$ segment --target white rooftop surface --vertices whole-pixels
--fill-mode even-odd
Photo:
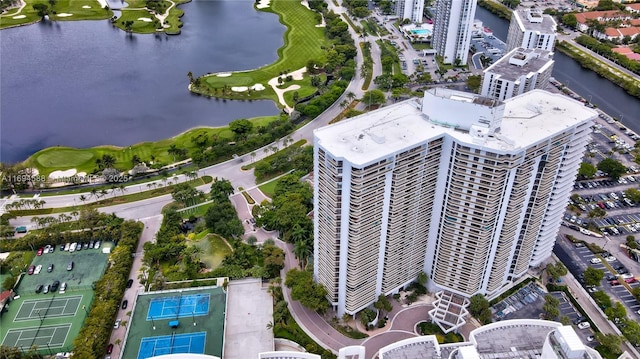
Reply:
[[[274,339],[273,332],[267,328],[267,324],[273,320],[273,300],[266,287],[263,287],[260,279],[246,279],[229,282],[227,296],[226,323],[223,358],[228,359],[241,359],[258,358],[259,353],[274,351]]]
[[[355,165],[364,165],[393,153],[412,147],[427,140],[447,134],[455,138],[460,142],[474,143],[468,132],[430,122],[427,116],[420,111],[420,98],[401,102],[315,130],[316,141],[323,147],[329,149],[333,156],[344,159]],[[488,149],[498,152],[504,152],[529,146],[551,135],[585,120],[597,117],[597,112],[586,107],[581,103],[560,94],[554,94],[541,90],[534,90],[505,101],[505,108],[499,132],[487,139],[483,146]],[[447,121],[453,123],[454,119],[437,118],[438,109],[430,109],[439,122]],[[474,116],[472,112],[464,116]]]
[[[556,336],[556,338],[565,342],[571,351],[579,351],[584,350],[584,345],[583,343],[575,331],[571,326],[563,326],[556,329],[560,337]]]

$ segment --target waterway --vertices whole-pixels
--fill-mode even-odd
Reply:
[[[555,62],[552,76],[586,99],[596,105],[602,110],[611,116],[620,119],[624,125],[640,134],[640,119],[638,115],[640,111],[640,100],[628,94],[621,88],[606,79],[601,77],[594,72],[583,68],[574,60],[557,50],[554,55]],[[484,25],[492,29],[497,38],[506,41],[509,22],[478,6],[476,13],[476,18],[482,21]]]
[[[222,126],[235,119],[277,114],[278,110],[272,101],[226,101],[206,98],[191,94],[187,89],[189,70],[196,76],[211,72],[221,72],[256,68],[277,60],[277,49],[283,45],[284,28],[275,14],[255,11],[252,0],[196,0],[180,6],[184,11],[182,34],[178,36],[129,34],[113,27],[107,20],[47,22],[0,31],[0,162],[22,161],[39,149],[58,145],[82,148],[99,145],[127,145],[171,137],[195,126]]]

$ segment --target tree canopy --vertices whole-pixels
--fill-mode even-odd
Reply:
[[[578,173],[578,176],[582,178],[590,178],[594,177],[597,171],[596,167],[590,163],[586,162],[582,162],[580,166]]]
[[[611,158],[606,158],[598,163],[597,168],[605,173],[607,173],[610,177],[614,179],[618,179],[621,175],[625,173],[627,169],[622,163]]]
[[[584,271],[584,281],[586,285],[591,286],[599,286],[601,281],[604,277],[604,271],[600,269],[596,269],[590,266]]]

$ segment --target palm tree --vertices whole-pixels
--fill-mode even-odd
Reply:
[[[255,152],[251,152],[250,155],[252,159],[252,162],[256,161],[255,160],[256,154]]]
[[[340,106],[343,110],[344,109],[349,105],[349,103],[346,99],[342,101],[341,101]]]
[[[356,97],[356,95],[352,92],[351,91],[347,93],[346,96],[349,100],[353,101]]]
[[[84,203],[87,199],[88,198],[84,195],[81,195],[79,198],[80,201]]]
[[[106,196],[108,193],[109,192],[105,189],[103,189],[99,192],[101,196]]]
[[[97,199],[98,195],[97,197],[98,193],[98,190],[96,188],[92,188],[91,192],[90,190],[91,195],[96,197]]]
[[[120,184],[118,187],[118,188],[123,195],[124,195],[124,193],[126,190],[126,188],[124,184]]]
[[[307,258],[311,255],[312,251],[308,241],[302,240],[298,240],[300,241],[295,242],[293,252],[295,256],[299,261],[302,270],[306,267],[306,262]]]

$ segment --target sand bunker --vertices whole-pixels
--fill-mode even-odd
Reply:
[[[81,7],[85,9],[90,9],[91,7],[92,6],[85,5]]]
[[[79,177],[86,177],[87,175],[87,173],[85,172],[78,172],[77,175]]]
[[[26,15],[16,15],[18,16],[14,16],[11,18],[16,19],[22,19],[26,17]]]
[[[257,84],[256,84],[252,86],[251,87],[252,90],[256,91],[260,91],[265,90],[265,86],[259,83]]]
[[[58,17],[68,17],[73,15],[74,14],[64,13],[60,13],[62,14],[57,14]]]
[[[268,8],[270,5],[270,0],[260,0],[256,6],[259,9]]]
[[[240,86],[236,87],[232,87],[231,90],[235,92],[244,92],[248,90],[248,87],[244,86]]]
[[[77,174],[77,170],[74,168],[63,171],[59,170],[53,171],[50,175],[49,173],[49,178],[55,179],[58,178],[68,178],[73,176]]]
[[[232,75],[232,73],[220,73],[215,76],[219,77],[228,77]]]
[[[144,17],[140,17],[140,18],[137,19],[144,22],[152,22],[152,19]]]
[[[301,4],[308,9],[311,10],[310,8],[307,0],[303,0],[302,2],[301,0]]]

